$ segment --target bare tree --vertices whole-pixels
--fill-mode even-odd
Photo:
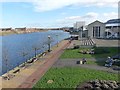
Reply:
[[[20,53],[24,60],[25,58],[27,63],[26,55],[27,57],[28,55],[28,51],[26,51],[25,46]]]
[[[42,46],[41,48],[41,45],[37,44],[35,45],[33,45],[32,48],[33,49],[35,58],[36,58],[37,54],[38,51],[41,50]]]
[[[8,74],[9,71],[9,55],[8,57],[9,53],[8,55],[8,50],[5,46],[2,50],[3,50],[2,53],[2,58],[5,64],[7,76],[9,73]]]

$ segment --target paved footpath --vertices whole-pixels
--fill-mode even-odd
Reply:
[[[21,72],[13,78],[10,80],[2,80],[2,88],[32,88],[35,83],[48,71],[46,70],[49,70],[51,66],[55,63],[63,52],[70,44],[68,41],[69,40],[65,40],[61,42],[58,47],[54,48],[53,49],[53,50],[44,57],[43,56],[43,61],[41,65],[41,62],[37,61],[39,62],[36,61],[36,63],[27,68]]]
[[[112,73],[114,73],[118,74],[120,71],[120,70],[114,70],[115,67],[113,66],[109,68],[104,66],[102,66],[91,64],[76,64],[76,62],[81,60],[83,59],[78,58],[80,59],[61,59],[56,62],[53,66],[54,67],[59,67],[57,68],[61,67],[59,68],[63,67],[67,67],[65,66],[70,67],[77,67],[75,66],[79,67],[92,69],[104,71]],[[90,58],[92,59],[87,59],[88,62],[88,60],[92,61],[96,61],[95,58]],[[102,59],[101,58],[101,60],[102,60]]]

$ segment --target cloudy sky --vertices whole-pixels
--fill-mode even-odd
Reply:
[[[19,27],[46,27],[44,28],[51,27],[60,27],[73,26],[73,22],[74,23],[77,21],[85,21],[87,25],[88,24],[96,20],[101,20],[99,21],[105,22],[110,19],[118,18],[118,4],[119,0],[0,0],[0,13],[3,13],[1,14],[0,15],[1,27],[14,27],[12,28]]]

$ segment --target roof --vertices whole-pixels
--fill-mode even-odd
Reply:
[[[108,20],[105,24],[111,24],[120,23],[120,19],[110,19],[112,20]]]
[[[111,27],[111,26],[115,27],[119,27],[120,25],[120,23],[112,23],[110,24],[106,24],[106,27]]]
[[[97,20],[87,25],[88,26],[96,22],[98,22],[104,24],[104,23]]]

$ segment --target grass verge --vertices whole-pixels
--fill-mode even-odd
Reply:
[[[116,74],[106,72],[102,71],[95,70],[82,68],[76,67],[65,67],[61,68],[52,68],[43,76],[41,80],[39,80],[33,88],[33,90],[35,90],[37,88],[76,88],[76,86],[85,82],[86,81],[97,79],[104,80],[113,80],[118,81],[118,75]],[[53,80],[53,83],[47,83],[48,80]]]
[[[97,50],[99,48],[99,50],[102,49],[107,50],[105,51],[109,51],[109,53],[105,53],[93,54],[83,54],[78,52],[81,50],[85,50],[85,48],[76,49],[72,49],[66,50],[65,51],[61,56],[60,58],[63,59],[70,58],[74,58],[72,59],[77,58],[107,58],[108,56],[112,56],[117,54],[120,53],[120,50],[118,50],[118,47],[102,47],[97,47]],[[88,49],[87,47],[86,49]]]

